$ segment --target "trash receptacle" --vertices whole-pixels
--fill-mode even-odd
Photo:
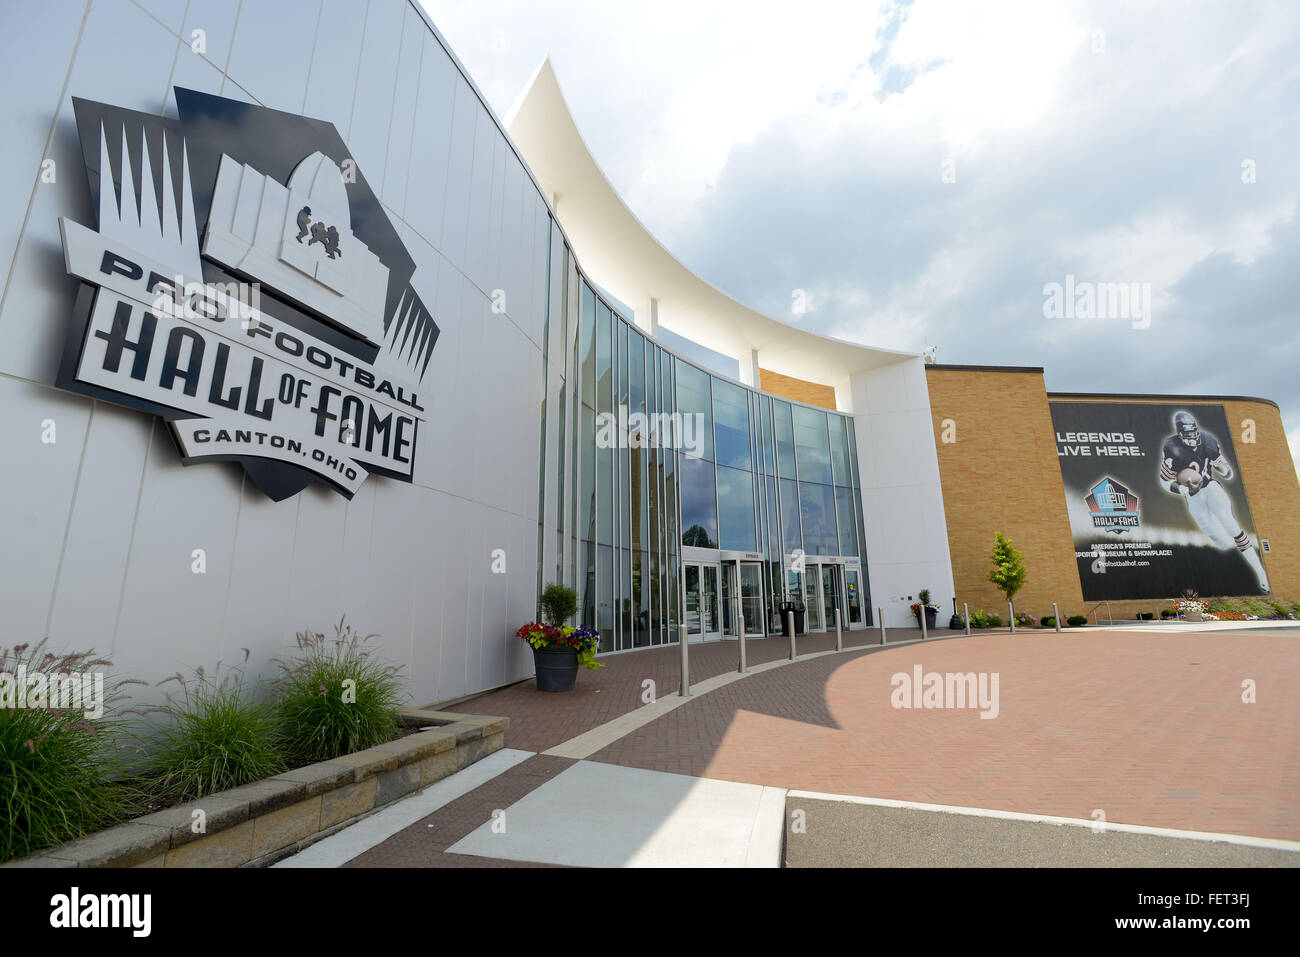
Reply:
[[[779,607],[782,636],[789,637],[789,612],[794,612],[794,626],[796,635],[805,634],[805,608],[802,603],[786,602],[781,602]]]

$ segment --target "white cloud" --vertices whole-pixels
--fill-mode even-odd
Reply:
[[[666,0],[658,4],[421,0],[496,108],[504,112],[543,55],[550,55],[585,140],[628,205],[667,246],[710,281],[759,309],[790,320],[790,289],[808,289],[812,310],[798,319],[807,328],[888,347],[915,349],[937,343],[943,361],[1045,364],[1053,388],[1249,393],[1278,399],[1295,441],[1300,389],[1293,372],[1300,276],[1277,260],[1300,246],[1300,232],[1283,228],[1300,206],[1300,114],[1295,109],[1300,9],[1286,4],[1134,3],[1122,0],[974,4],[963,0],[761,3]],[[1142,334],[1044,321],[1041,288],[1069,272],[1081,280],[1151,282],[1156,322]],[[1270,346],[1249,355],[1227,356],[1251,337]],[[1241,183],[1241,163],[1255,162],[1257,182]],[[956,183],[941,183],[942,162],[955,162]],[[1150,362],[1150,356],[1177,356],[1177,363]]]

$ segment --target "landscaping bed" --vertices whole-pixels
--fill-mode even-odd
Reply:
[[[418,791],[502,748],[509,718],[416,709],[401,711],[402,720],[411,732],[386,743],[329,760],[304,765],[255,782],[161,810],[8,863],[3,867],[263,867],[290,855],[393,802]]]

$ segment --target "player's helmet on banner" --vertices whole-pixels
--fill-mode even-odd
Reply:
[[[1178,411],[1174,417],[1174,426],[1179,436],[1186,445],[1196,447],[1200,441],[1199,427],[1194,417],[1186,411]]]

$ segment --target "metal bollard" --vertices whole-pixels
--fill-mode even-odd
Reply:
[[[926,624],[926,618],[925,607],[923,604],[918,617],[919,617],[922,634],[922,640],[926,640],[928,636]]]
[[[738,613],[739,662],[738,673],[746,673],[747,669],[745,637],[745,623],[743,612]]]
[[[883,609],[878,607],[878,615],[880,634],[880,645],[886,645],[886,627],[883,614]]]
[[[1061,631],[1060,618],[1057,603],[1053,602],[1052,608],[1053,606],[1055,631],[1059,634]]]
[[[787,611],[787,622],[790,648],[789,653],[789,660],[793,661],[796,657],[795,620],[793,611]]]
[[[970,618],[968,608],[968,603],[963,603],[963,615],[965,623],[965,636],[971,636],[971,629]]]
[[[691,696],[690,690],[688,664],[688,632],[687,627],[684,623],[680,628],[680,650],[681,680],[680,693],[682,697]]]
[[[1008,602],[1008,618],[1010,626],[1010,630],[1013,635],[1016,631],[1016,626],[1013,606],[1013,602]]]
[[[836,635],[836,644],[835,649],[837,652],[843,650],[842,630],[840,609],[837,606],[834,611]]]

